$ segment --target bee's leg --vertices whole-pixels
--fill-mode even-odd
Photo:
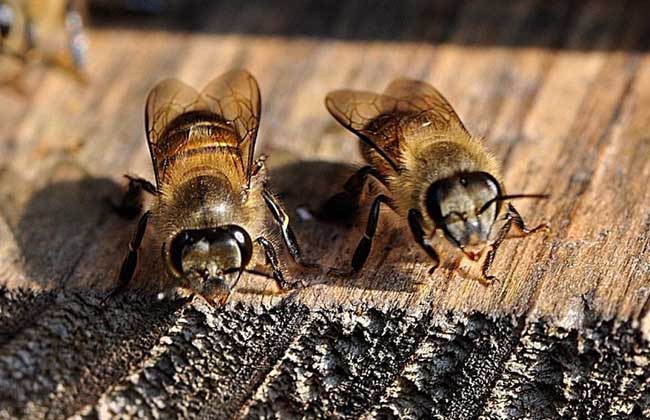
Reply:
[[[125,175],[129,182],[128,188],[126,192],[123,196],[119,204],[116,204],[109,199],[108,202],[112,209],[120,216],[129,219],[134,219],[142,210],[143,191],[156,196],[158,192],[155,186],[150,182],[142,178]]]
[[[488,273],[496,256],[496,253],[501,244],[506,238],[514,222],[509,211],[506,215],[506,222],[500,229],[494,241],[491,245],[482,266],[482,277],[479,282],[485,286],[489,286],[499,279],[498,278]]]
[[[423,222],[423,217],[419,210],[414,209],[410,209],[408,213],[408,220],[410,228],[415,240],[433,261],[434,263],[433,267],[429,270],[429,274],[432,274],[439,265],[440,262],[439,257],[435,250],[426,239],[424,230],[422,226]]]
[[[381,181],[382,177],[376,169],[369,165],[361,168],[354,173],[345,183],[342,191],[332,196],[315,212],[318,217],[325,220],[341,220],[349,217],[358,211],[360,198],[369,176],[375,177]]]
[[[277,200],[275,198],[272,193],[265,189],[262,193],[263,197],[275,220],[281,226],[282,238],[294,261],[301,266],[307,268],[319,268],[320,265],[310,262],[304,260],[295,235],[290,225],[290,220],[288,215]]]
[[[549,223],[544,222],[533,228],[528,228],[525,223],[523,219],[514,206],[508,203],[507,217],[511,218],[515,227],[520,234],[514,237],[524,237],[537,232],[542,231],[547,231],[551,229]]]
[[[351,263],[352,269],[352,274],[361,270],[368,258],[371,249],[372,241],[376,232],[376,230],[380,214],[380,208],[382,203],[390,205],[391,201],[386,195],[378,195],[374,200],[371,206],[364,235],[358,244],[353,255]]]
[[[254,161],[252,167],[251,171],[251,175],[252,177],[257,176],[261,173],[264,178],[266,178],[266,167],[265,163],[268,158],[268,156],[264,154],[262,154]]]
[[[257,243],[263,247],[267,262],[272,268],[272,275],[278,286],[282,290],[286,290],[291,289],[291,285],[284,280],[284,275],[280,266],[279,260],[277,256],[277,253],[272,243],[267,239],[263,237],[258,237],[256,240]]]
[[[508,204],[507,212],[505,217],[506,223],[502,226],[487,255],[482,268],[482,278],[481,282],[485,285],[489,285],[498,280],[497,277],[488,274],[488,272],[491,267],[497,251],[501,244],[505,239],[509,238],[508,234],[514,224],[514,226],[520,233],[519,237],[524,237],[537,232],[551,229],[549,223],[543,223],[533,228],[528,228],[517,210],[510,204]]]
[[[150,212],[146,211],[141,217],[138,223],[137,229],[133,237],[129,243],[129,251],[127,255],[124,259],[119,274],[117,287],[104,299],[102,303],[123,292],[127,289],[135,273],[138,261],[138,252],[145,234]]]

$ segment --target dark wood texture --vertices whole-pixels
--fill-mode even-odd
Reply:
[[[430,310],[382,310],[365,305],[315,309],[290,301],[266,309],[238,303],[217,312],[202,300],[153,302],[148,297],[122,296],[104,308],[99,305],[101,295],[71,291],[37,294],[12,291],[0,295],[3,310],[0,334],[0,417],[51,418],[175,417],[226,418],[434,418],[457,419],[560,418],[646,418],[650,413],[650,350],[635,325],[588,317],[579,331],[560,328],[540,320],[531,322],[522,317],[487,317],[483,314],[435,313]]]
[[[0,412],[3,416],[136,415],[170,414],[254,417],[297,414],[375,418],[388,413],[441,418],[575,417],[649,416],[647,340],[650,335],[650,73],[650,5],[640,1],[483,1],[331,2],[290,0],[280,3],[178,2],[160,16],[94,14],[90,37],[90,85],[81,85],[58,71],[35,69],[25,76],[31,91],[23,97],[8,89],[0,91],[0,284],[10,289],[0,300]],[[429,277],[427,258],[412,241],[406,223],[385,213],[365,272],[281,297],[267,280],[248,276],[225,310],[206,309],[201,302],[161,301],[129,295],[103,309],[97,303],[104,290],[113,286],[135,224],[118,218],[104,203],[104,197],[118,198],[124,187],[123,172],[153,178],[142,125],[146,92],[160,79],[173,76],[198,87],[232,67],[247,67],[261,84],[263,107],[257,153],[268,153],[272,184],[287,204],[299,240],[308,257],[333,266],[346,264],[362,231],[363,220],[348,227],[297,218],[298,206],[315,207],[336,190],[359,161],[357,140],[338,126],[323,107],[326,92],[345,87],[379,91],[397,76],[428,80],[448,98],[471,133],[482,136],[503,165],[508,192],[549,192],[551,200],[519,202],[519,210],[529,222],[550,221],[553,233],[504,243],[493,270],[502,280],[490,288],[481,286],[453,249],[442,252],[442,267]],[[144,283],[159,277],[158,250],[148,249],[138,276]]]

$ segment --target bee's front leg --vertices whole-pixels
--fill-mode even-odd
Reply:
[[[532,228],[527,227],[523,219],[514,206],[508,203],[507,217],[511,218],[514,226],[519,233],[516,237],[525,237],[532,234],[536,233],[540,231],[550,231],[550,223],[544,222]]]
[[[504,240],[508,238],[508,234],[513,226],[521,233],[517,237],[524,237],[540,231],[546,231],[550,229],[550,225],[547,223],[543,223],[533,228],[528,228],[523,219],[516,209],[510,204],[508,204],[507,210],[505,218],[506,221],[499,231],[487,254],[482,266],[482,278],[481,283],[485,285],[490,285],[499,279],[495,276],[488,274],[495,257],[498,249]]]
[[[433,261],[433,267],[429,270],[429,274],[432,274],[437,268],[440,262],[439,257],[434,248],[430,245],[426,239],[424,230],[422,226],[423,222],[423,217],[419,210],[414,209],[410,209],[408,213],[408,220],[411,231],[415,240]]]
[[[108,203],[115,212],[122,217],[129,219],[133,219],[142,211],[143,193],[146,192],[153,195],[158,195],[158,190],[152,183],[145,179],[139,177],[135,177],[128,175],[124,175],[129,181],[128,188],[118,204],[107,198]]]

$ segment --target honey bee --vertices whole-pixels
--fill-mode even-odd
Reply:
[[[273,233],[268,211],[280,228],[282,239],[295,263],[303,267],[312,268],[318,266],[304,260],[289,221],[289,216],[269,189],[264,158],[253,159],[261,109],[260,93],[256,80],[246,70],[233,70],[213,80],[200,93],[180,81],[169,79],[156,84],[147,97],[145,117],[147,139],[155,175],[155,185],[144,179],[130,177],[129,190],[115,209],[124,216],[133,217],[140,211],[140,193],[145,192],[154,195],[155,201],[151,209],[142,215],[121,268],[118,286],[112,295],[125,289],[133,278],[138,262],[138,251],[149,224],[160,242],[162,262],[172,285],[201,295],[210,303],[224,303],[244,272],[263,274],[251,267],[256,246],[261,247],[273,272],[266,276],[274,278],[281,290],[296,286],[286,281],[283,271],[285,264],[279,260],[277,234]]]
[[[85,13],[85,3],[80,0],[0,0],[0,53],[3,58],[3,81],[16,83],[25,65],[37,62],[41,62],[67,70],[82,80],[85,78],[83,71],[87,46],[87,39],[84,33],[83,17]]]
[[[392,82],[383,94],[348,90],[333,91],[326,98],[326,107],[336,120],[359,137],[362,155],[369,164],[360,169],[348,179],[341,192],[333,196],[323,204],[320,213],[323,217],[332,219],[341,218],[357,210],[364,186],[370,177],[380,181],[387,193],[377,195],[371,204],[365,233],[353,254],[350,274],[361,270],[368,258],[380,215],[382,203],[407,220],[414,239],[433,261],[432,273],[439,264],[439,257],[432,243],[438,232],[473,261],[478,261],[488,249],[483,262],[480,281],[486,286],[498,279],[488,273],[498,249],[513,226],[524,236],[550,228],[546,222],[529,229],[515,208],[509,202],[504,212],[502,205],[505,201],[520,198],[546,198],[541,194],[506,194],[502,183],[499,166],[495,158],[488,153],[480,138],[471,136],[449,103],[435,88],[421,81],[400,79]],[[495,229],[500,216],[503,224],[499,229]]]

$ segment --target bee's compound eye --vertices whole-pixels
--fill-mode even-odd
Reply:
[[[441,206],[442,202],[448,193],[449,187],[449,183],[447,180],[443,179],[432,184],[427,191],[425,199],[425,204],[427,212],[436,225],[441,226],[444,222]]]
[[[170,245],[170,258],[171,264],[175,274],[179,276],[183,274],[183,266],[182,262],[183,258],[183,252],[186,247],[191,245],[195,243],[196,239],[191,236],[188,232],[184,231],[177,235],[172,241]]]
[[[4,38],[8,37],[14,22],[14,13],[12,9],[8,5],[0,3],[0,37]]]
[[[250,261],[252,257],[253,251],[253,244],[249,234],[241,227],[237,225],[230,225],[223,227],[231,236],[236,242],[239,248],[241,256],[242,263],[242,267],[245,267]]]

